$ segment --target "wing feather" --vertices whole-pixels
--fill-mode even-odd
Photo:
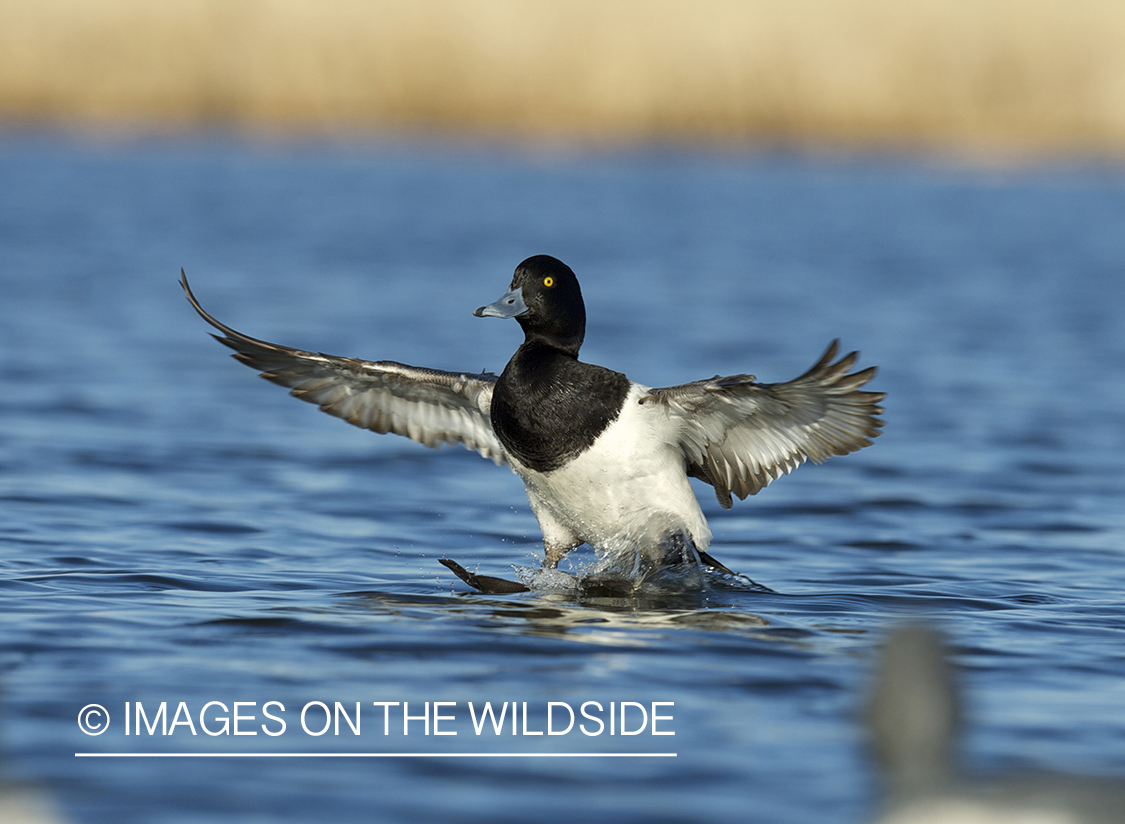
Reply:
[[[399,434],[432,448],[457,442],[498,464],[506,462],[504,451],[490,424],[489,409],[496,377],[489,373],[469,374],[414,367],[391,361],[372,362],[305,351],[251,338],[225,325],[206,312],[195,298],[182,271],[181,284],[192,306],[203,319],[224,334],[212,336],[235,351],[233,358],[261,372],[261,377],[291,389],[290,394],[354,425],[383,434]]]
[[[832,456],[847,454],[869,445],[880,434],[883,393],[860,390],[877,374],[873,367],[849,374],[859,355],[855,351],[835,361],[839,343],[834,340],[814,366],[800,377],[786,383],[760,384],[749,374],[719,377],[650,391],[640,402],[662,405],[678,424],[679,441],[687,462],[688,474],[714,486],[720,505],[730,508],[733,494],[743,500],[809,459],[818,463]]]

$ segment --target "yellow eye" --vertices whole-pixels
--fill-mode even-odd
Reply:
[[[553,287],[554,283],[554,279],[548,275],[543,281],[543,285],[548,288]]]

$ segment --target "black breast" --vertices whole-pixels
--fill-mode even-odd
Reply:
[[[491,423],[505,449],[523,465],[541,472],[558,469],[589,447],[594,441],[619,415],[629,390],[629,381],[624,375],[598,366],[584,363],[552,347],[526,342],[511,359],[495,386],[491,404]]]

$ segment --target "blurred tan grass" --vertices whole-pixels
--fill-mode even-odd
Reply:
[[[485,0],[0,0],[0,118],[9,123],[146,124],[160,128],[213,125],[312,130],[428,128],[459,132],[611,140],[640,138],[895,145],[1121,153],[1125,148],[1125,1],[1117,0]]]

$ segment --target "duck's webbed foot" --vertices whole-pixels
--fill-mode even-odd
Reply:
[[[719,571],[728,575],[735,576],[734,572],[708,554],[708,553],[697,548],[697,553],[702,564],[709,566]]]
[[[735,572],[719,562],[706,552],[698,549],[696,550],[701,564],[747,584],[755,590],[761,592],[772,593],[775,591],[768,587],[754,581],[744,574]]]
[[[659,560],[654,562],[650,559],[651,566],[643,573],[647,580],[662,580],[691,588],[702,588],[705,584],[704,572],[707,568],[729,576],[744,578],[725,566],[704,550],[698,548],[690,536],[684,532],[667,535],[661,544]]]
[[[528,587],[520,582],[490,576],[478,575],[469,572],[455,561],[448,559],[439,559],[439,562],[448,568],[464,582],[480,592],[492,594],[525,592],[530,591]]]

